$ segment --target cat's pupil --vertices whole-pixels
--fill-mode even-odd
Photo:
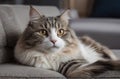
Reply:
[[[63,31],[65,30],[61,29],[59,30],[60,34],[63,34],[65,32]]]

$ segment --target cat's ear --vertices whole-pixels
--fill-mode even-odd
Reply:
[[[30,10],[29,14],[30,18],[30,21],[33,21],[40,18],[41,16],[41,14],[34,8],[30,5]]]
[[[65,11],[60,15],[60,19],[64,20],[67,24],[69,23],[70,15],[69,13],[71,12],[68,10]]]

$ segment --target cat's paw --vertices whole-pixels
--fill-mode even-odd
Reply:
[[[40,63],[36,63],[35,65],[34,63],[34,67],[37,67],[35,68],[40,67],[41,67],[41,64]]]
[[[92,76],[93,75],[89,72],[79,71],[75,71],[77,72],[72,72],[67,75],[68,78],[74,78],[87,79],[93,79]]]

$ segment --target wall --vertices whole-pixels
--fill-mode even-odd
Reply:
[[[91,11],[93,4],[94,0],[64,0],[63,4],[64,2],[64,4],[63,8],[67,9],[65,8],[72,9],[76,9],[79,13],[80,17],[85,17],[89,15]]]
[[[24,0],[24,4],[28,4],[41,5],[48,5],[55,6],[59,7],[59,0]]]

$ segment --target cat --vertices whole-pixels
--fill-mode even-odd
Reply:
[[[108,47],[103,46],[92,39],[86,36],[87,37],[81,37],[81,39],[79,39],[76,35],[74,31],[69,25],[69,12],[68,10],[64,12],[60,15],[55,17],[47,17],[38,12],[34,7],[30,6],[30,13],[29,11],[30,19],[27,27],[19,39],[15,47],[15,51],[14,55],[17,61],[23,64],[30,66],[38,67],[52,70],[57,71],[62,71],[60,68],[61,64],[63,64],[70,61],[79,59],[79,63],[80,67],[78,67],[79,73],[80,74],[76,74],[77,71],[72,72],[72,71],[65,76],[70,77],[80,77],[83,71],[85,71],[84,73],[88,73],[87,71],[91,71],[96,69],[100,71],[105,69],[104,66],[108,67],[107,66],[105,63],[111,62],[117,62],[118,65],[120,63],[116,61],[119,59],[107,48]],[[111,63],[108,65],[113,67],[113,65],[115,64]],[[99,66],[95,66],[98,65],[98,61],[100,63]],[[94,68],[90,68],[92,67],[92,64]],[[64,68],[62,68],[63,70],[64,72]],[[85,68],[89,68],[88,70]]]

